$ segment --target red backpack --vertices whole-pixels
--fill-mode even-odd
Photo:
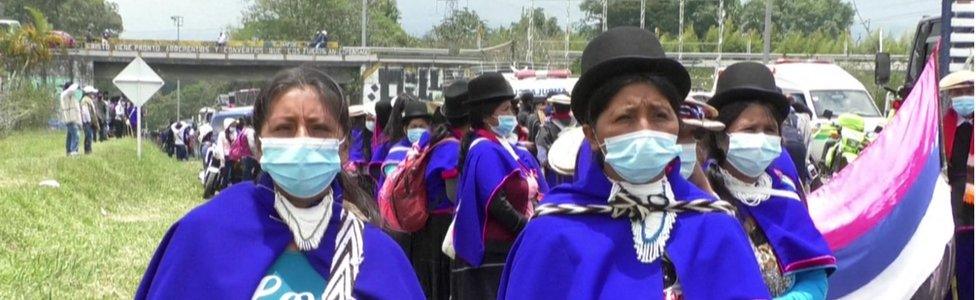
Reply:
[[[231,146],[229,154],[229,161],[238,161],[244,157],[252,156],[249,144],[247,139],[247,135],[243,132],[246,130],[241,130],[237,137]]]
[[[424,173],[433,151],[436,146],[449,141],[458,141],[454,138],[446,138],[433,145],[420,150],[416,145],[408,152],[406,157],[394,170],[391,175],[387,176],[378,196],[379,207],[381,215],[386,222],[390,225],[391,229],[402,232],[416,232],[425,226],[429,216],[427,207],[428,200]]]

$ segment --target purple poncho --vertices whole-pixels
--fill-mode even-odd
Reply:
[[[259,184],[244,182],[228,188],[211,200],[195,208],[173,225],[163,238],[147,268],[136,294],[135,299],[250,299],[270,266],[293,240],[287,225],[272,218],[279,218],[273,206],[274,197],[271,177],[264,173]],[[367,223],[363,233],[364,258],[354,288],[353,296],[362,299],[424,299],[418,280],[403,252],[385,233]],[[335,238],[339,229],[342,192],[338,184],[333,184],[335,199],[333,216],[319,248],[304,254],[314,269],[328,280],[335,247]]]
[[[494,136],[483,130],[479,130],[478,135],[486,140],[471,147],[466,156],[462,173],[458,183],[458,205],[456,216],[454,232],[455,248],[458,257],[470,265],[476,267],[480,266],[484,256],[487,219],[487,210],[496,193],[510,176],[538,176],[539,193],[544,194],[549,190],[547,183],[541,177],[542,172],[534,157],[524,148],[520,146],[511,146],[519,158],[517,162]]]
[[[640,262],[635,254],[630,220],[626,217],[615,219],[603,214],[580,215],[548,215],[533,219],[519,237],[509,255],[499,291],[499,299],[664,299],[664,273],[660,258],[649,264]],[[682,212],[678,214],[666,246],[666,254],[672,263],[685,299],[770,299],[748,240],[737,221],[731,216],[719,213]],[[584,142],[578,158],[576,182],[558,186],[543,199],[543,203],[606,204],[612,185],[604,174],[599,163],[593,162],[589,144]],[[669,169],[667,176],[677,200],[714,199],[710,196],[680,176],[677,159]]]

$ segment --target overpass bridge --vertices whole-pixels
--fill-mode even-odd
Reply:
[[[344,84],[362,86],[364,94],[370,92],[371,85],[377,85],[373,93],[383,94],[383,98],[406,91],[429,97],[431,92],[439,89],[441,84],[461,76],[470,76],[488,71],[509,70],[513,67],[545,69],[568,68],[581,57],[581,51],[548,50],[544,59],[531,62],[514,60],[507,43],[488,48],[478,49],[399,48],[387,47],[343,47],[335,49],[316,49],[303,47],[299,44],[272,45],[268,47],[224,47],[178,44],[130,44],[120,43],[111,45],[87,44],[78,48],[66,49],[58,55],[69,63],[73,77],[100,85],[110,85],[111,79],[136,57],[143,57],[167,82],[184,81],[217,80],[235,82],[254,82],[265,81],[281,69],[301,65],[312,65],[325,71]],[[690,68],[713,68],[741,61],[762,61],[762,53],[668,53]],[[849,68],[864,70],[874,70],[874,55],[858,54],[795,54],[772,54],[773,59],[787,58],[794,59],[831,61]],[[894,54],[892,70],[903,70],[907,63],[907,56]]]

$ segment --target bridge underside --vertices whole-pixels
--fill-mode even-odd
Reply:
[[[265,82],[269,80],[279,71],[299,65],[277,64],[257,64],[247,65],[243,64],[209,65],[156,62],[150,62],[154,69],[166,82],[175,84],[176,80],[180,80],[182,84],[190,84],[201,81],[244,82]],[[103,61],[93,61],[91,65],[94,81],[99,85],[111,85],[111,80],[124,69],[128,62]],[[337,66],[333,64],[328,66],[320,65],[313,65],[328,74],[341,83],[350,83],[356,80],[360,72],[360,66]]]

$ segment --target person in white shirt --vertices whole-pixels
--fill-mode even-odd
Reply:
[[[236,120],[229,118],[223,120],[223,130],[219,131],[214,149],[214,158],[220,160],[221,178],[221,186],[227,186],[230,181],[231,170],[234,162],[228,160],[231,146],[237,135],[236,128]]]
[[[67,127],[66,146],[66,152],[68,156],[78,155],[78,144],[79,140],[78,131],[81,121],[80,105],[77,96],[78,85],[69,81],[64,84],[60,96],[61,120]]]
[[[226,33],[223,31],[221,31],[218,36],[217,40],[217,44],[218,50],[223,48],[226,47],[227,41],[228,38]]]
[[[184,140],[184,132],[186,128],[182,121],[178,121],[173,123],[170,127],[173,137],[175,152],[178,160],[187,160],[187,149],[186,144]]]
[[[125,123],[126,123],[127,117],[124,101],[120,98],[116,101],[115,110],[115,120],[113,120],[114,126],[116,130],[116,137],[124,136],[127,131]]]

